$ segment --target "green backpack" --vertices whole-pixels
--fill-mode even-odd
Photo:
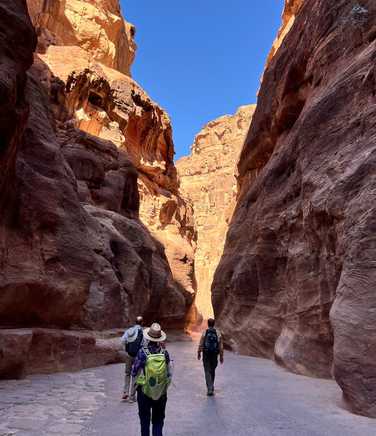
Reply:
[[[154,354],[150,353],[148,349],[144,349],[147,358],[146,361],[144,373],[139,375],[136,382],[140,386],[142,386],[142,390],[145,395],[154,400],[160,399],[167,391],[170,381],[168,375],[168,371],[165,353]]]

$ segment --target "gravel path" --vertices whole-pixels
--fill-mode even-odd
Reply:
[[[267,360],[243,357],[226,353],[224,366],[218,369],[217,395],[207,399],[201,363],[195,359],[195,344],[184,342],[168,345],[175,364],[174,386],[170,388],[165,431],[166,436],[204,436],[212,434],[218,436],[333,436],[376,436],[376,421],[348,413],[341,406],[341,392],[334,382],[298,376],[288,373]],[[113,365],[72,374],[61,374],[33,377],[25,381],[0,382],[0,436],[10,435],[25,436],[65,435],[74,436],[139,436],[139,428],[136,404],[129,404],[120,401],[123,377],[123,365]]]

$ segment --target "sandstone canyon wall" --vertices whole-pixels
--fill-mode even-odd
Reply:
[[[94,59],[109,67],[128,75],[135,56],[136,46],[134,41],[135,27],[123,19],[120,8],[119,0],[27,0],[29,12],[38,36],[38,51],[45,52],[49,46],[80,46]]]
[[[38,27],[39,43],[48,35],[54,43],[50,45],[40,44],[31,69],[37,39],[23,0],[7,0],[0,3],[0,55],[1,59],[0,78],[2,101],[0,111],[0,197],[1,201],[0,228],[0,377],[15,377],[28,373],[80,368],[114,361],[121,358],[113,330],[131,323],[136,314],[143,313],[147,320],[157,319],[167,326],[183,327],[193,302],[195,286],[184,286],[193,276],[193,262],[176,260],[178,282],[174,277],[163,246],[140,220],[140,204],[161,204],[159,214],[162,230],[169,233],[172,226],[186,243],[187,251],[192,250],[194,235],[190,209],[178,193],[170,124],[167,116],[130,77],[110,67],[122,60],[124,45],[112,59],[89,43],[92,33],[89,25],[88,37],[80,38],[85,28],[72,26],[76,40],[64,40],[63,15],[70,16],[71,6],[87,2],[40,2],[29,0],[34,23],[47,23],[46,28]],[[119,10],[118,1],[89,1],[84,15],[95,6],[114,13]],[[93,20],[107,28],[116,29],[104,19]],[[140,195],[139,184],[146,189]],[[62,6],[68,11],[62,15]]]
[[[376,107],[375,103],[376,83],[375,67],[376,51],[376,5],[374,1],[324,0],[305,0],[280,46],[271,58],[264,75],[256,111],[238,164],[240,192],[236,208],[229,230],[222,260],[216,272],[212,288],[214,308],[228,343],[232,348],[243,353],[272,358],[295,373],[330,377],[332,371],[352,411],[376,417],[376,295],[375,240],[376,218]]]
[[[211,286],[215,270],[222,255],[228,224],[234,209],[237,189],[235,174],[236,163],[239,155],[255,109],[255,105],[243,106],[233,115],[226,115],[208,123],[196,137],[191,148],[191,155],[180,159],[177,163],[177,168],[182,192],[191,202],[193,206],[197,237],[197,246],[195,254],[195,266],[197,285],[196,307],[205,320],[214,315],[211,300]]]
[[[33,8],[34,21],[48,26],[50,38],[56,43],[40,49],[36,61],[40,76],[52,95],[57,94],[60,85],[56,81],[62,81],[66,95],[68,113],[62,116],[74,121],[76,127],[93,135],[112,142],[121,150],[125,151],[128,157],[137,169],[139,176],[138,182],[140,194],[140,218],[158,241],[164,245],[174,279],[191,300],[197,290],[194,275],[194,260],[195,234],[191,207],[186,203],[179,193],[176,169],[173,162],[174,152],[171,124],[167,113],[155,103],[135,81],[118,69],[110,68],[111,63],[102,61],[103,46],[99,53],[92,48],[97,46],[97,30],[93,30],[93,22],[101,26],[100,34],[107,35],[105,40],[114,41],[112,21],[106,17],[110,15],[114,21],[119,14],[119,0],[91,0],[87,2],[70,0],[63,2],[53,2],[54,7],[48,7],[45,2],[41,9]],[[128,45],[124,43],[113,44],[115,59],[128,59],[128,63],[133,62],[134,52],[133,31],[128,37]],[[53,24],[63,22],[62,16],[71,18],[73,32],[76,37],[76,45],[72,45],[72,41],[59,36],[60,27]],[[83,15],[86,20],[78,20],[77,15]],[[58,117],[62,117],[61,110],[57,106]],[[80,13],[71,13],[79,8]],[[39,27],[42,36],[44,27]],[[120,36],[125,37],[123,32]]]
[[[281,45],[284,39],[287,35],[291,29],[294,23],[296,15],[297,15],[301,8],[304,0],[285,0],[285,4],[282,16],[282,24],[278,32],[278,34],[273,44],[272,48],[270,52],[267,60],[267,64],[269,63]]]

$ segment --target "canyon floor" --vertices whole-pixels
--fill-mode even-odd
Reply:
[[[350,436],[375,434],[375,421],[349,413],[342,407],[340,390],[333,381],[309,378],[288,373],[268,360],[244,357],[229,353],[225,354],[225,364],[218,369],[217,394],[212,398],[206,398],[201,363],[196,360],[196,345],[193,341],[169,344],[175,367],[174,386],[170,388],[165,434],[172,436],[210,435],[299,436],[320,436],[333,435]],[[92,436],[137,436],[139,432],[137,405],[120,402],[123,377],[123,365],[112,365],[75,373],[65,373],[31,377],[23,381],[0,381],[0,436],[38,436],[47,435]]]

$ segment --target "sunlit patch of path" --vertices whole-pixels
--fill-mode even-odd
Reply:
[[[206,398],[201,362],[196,361],[196,347],[194,343],[181,342],[168,345],[175,362],[174,386],[169,390],[165,436],[204,436],[212,434],[219,436],[306,436],[357,436],[374,436],[376,432],[376,421],[348,413],[341,406],[341,392],[333,381],[314,379],[290,374],[269,361],[239,356],[226,352],[224,366],[218,369],[217,394],[214,398]],[[0,436],[15,434],[19,436],[47,435],[94,436],[139,436],[139,427],[136,404],[120,402],[123,378],[123,365],[113,365],[74,374],[62,374],[34,377],[26,381],[0,382]]]

